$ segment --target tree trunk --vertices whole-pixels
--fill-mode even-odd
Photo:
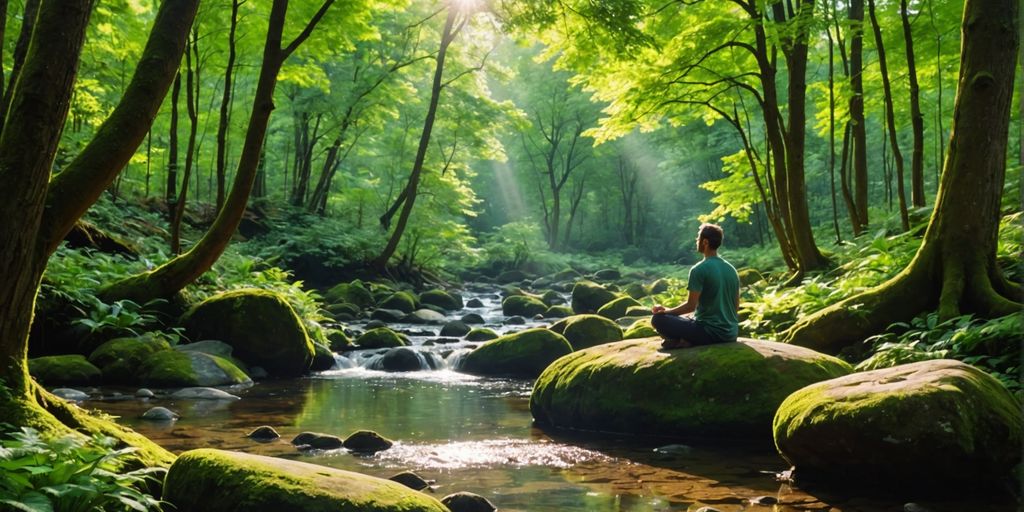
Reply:
[[[1019,0],[966,0],[962,30],[961,72],[958,85],[949,154],[945,162],[934,209],[921,246],[909,266],[889,281],[801,319],[781,337],[784,341],[832,353],[880,332],[893,322],[904,321],[937,306],[940,318],[948,319],[967,312],[990,318],[1018,312],[1022,309],[1020,287],[1008,281],[995,261],[1002,188],[1005,178],[1006,155],[1016,56],[1019,43]]]
[[[165,190],[165,200],[168,210],[168,219],[173,221],[174,213],[178,195],[177,190],[178,144],[178,103],[180,98],[181,80],[180,72],[175,77],[172,89],[171,96],[171,105],[168,152],[167,174],[167,178]]]
[[[22,17],[22,24],[13,55],[11,71],[0,104],[0,133],[3,129],[14,90],[26,55],[36,19],[40,0],[28,0],[25,5]]]
[[[288,4],[287,0],[274,0],[271,10],[262,63],[254,97],[252,111],[232,188],[221,211],[202,239],[190,250],[153,270],[124,279],[104,289],[99,295],[106,300],[130,299],[141,304],[153,299],[170,297],[193,282],[213,265],[227,247],[244,214],[247,202],[255,180],[267,126],[274,106],[273,96],[277,75],[284,61],[312,32],[334,0],[326,0],[301,33],[285,48],[281,49],[282,33]]]
[[[924,136],[924,121],[920,106],[919,91],[912,32],[909,17],[907,0],[900,0],[900,10],[903,28],[908,68],[908,72],[913,139],[911,169],[911,203],[915,208],[925,207],[924,177],[923,170]]]
[[[143,438],[107,420],[96,417],[51,396],[32,382],[27,371],[28,335],[38,288],[47,260],[73,224],[111,183],[138,147],[171,84],[198,1],[169,1],[162,3],[133,79],[117,106],[83,150],[61,173],[51,176],[52,163],[66,119],[81,50],[92,5],[92,0],[70,0],[39,5],[34,28],[17,82],[7,92],[11,98],[6,113],[6,128],[0,136],[0,178],[10,186],[0,189],[0,267],[0,382],[3,389],[0,399],[3,421],[20,426],[31,426],[49,434],[83,431],[108,434],[142,449],[132,456],[150,465],[167,464],[174,456]]]
[[[226,183],[226,160],[227,134],[230,123],[231,98],[234,66],[236,58],[236,47],[235,42],[238,14],[240,4],[239,0],[232,0],[231,15],[228,42],[228,58],[226,66],[222,99],[219,114],[218,130],[216,138],[217,143],[216,162],[216,210],[219,211],[223,207]]]
[[[834,81],[835,77],[834,44],[830,28],[826,27],[826,31],[828,43],[829,59],[828,75],[829,95],[829,163],[830,195],[832,210],[832,217],[835,236],[835,240],[838,245],[842,240],[838,218],[838,208],[836,195],[835,176],[836,150],[835,152],[835,128],[836,124],[835,113],[836,106],[835,101],[835,92]]]
[[[450,5],[442,34],[441,42],[437,56],[429,104],[414,163],[405,192],[406,195],[398,221],[393,232],[381,254],[374,260],[373,265],[379,271],[385,271],[388,261],[395,252],[407,225],[417,194],[417,190],[435,118],[442,86],[442,80],[445,57],[448,47],[459,30],[453,30],[456,14],[455,6]]]
[[[852,95],[849,102],[850,120],[852,125],[853,181],[853,200],[856,210],[856,221],[853,226],[854,236],[860,236],[868,226],[868,187],[866,122],[864,112],[863,71],[863,40],[864,0],[851,0],[849,6],[850,34],[850,79]]]
[[[199,82],[198,71],[198,62],[199,56],[197,43],[198,35],[194,31],[190,51],[185,51],[186,63],[186,93],[187,115],[189,119],[189,132],[186,150],[185,163],[180,194],[176,200],[171,223],[171,254],[178,255],[181,251],[181,242],[180,238],[181,226],[185,212],[190,180],[194,166],[196,149],[196,139],[198,131],[198,86]],[[195,57],[195,65],[193,66],[193,53]]]
[[[886,118],[890,144],[895,165],[897,186],[897,194],[902,227],[905,232],[910,229],[906,198],[904,180],[904,163],[898,140],[898,134],[896,130],[892,91],[887,66],[885,50],[880,27],[876,16],[874,0],[868,0],[869,11],[879,58],[879,64],[882,78],[885,104]]]

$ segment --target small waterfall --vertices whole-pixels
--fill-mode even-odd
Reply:
[[[464,348],[453,351],[445,360],[447,367],[455,371],[460,370],[461,365],[467,354],[469,354],[474,349],[468,348]]]
[[[378,352],[369,357],[360,358],[359,363],[367,369],[374,370],[396,372],[439,370],[446,368],[445,362],[439,355],[430,351],[420,350],[415,347],[398,347]]]
[[[334,354],[335,363],[331,370],[344,369],[348,369],[353,368],[357,366],[356,362],[349,358],[338,354]]]

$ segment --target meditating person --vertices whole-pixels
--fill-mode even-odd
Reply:
[[[669,309],[657,304],[652,309],[652,326],[664,339],[662,347],[666,349],[687,348],[693,346],[737,341],[738,332],[739,279],[737,272],[731,264],[718,256],[717,252],[723,241],[724,233],[719,225],[704,223],[699,228],[696,243],[697,250],[705,257],[690,269],[688,280],[688,300],[683,304]],[[694,312],[694,317],[684,315]]]

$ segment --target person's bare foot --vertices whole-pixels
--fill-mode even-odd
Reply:
[[[690,348],[691,344],[685,340],[677,339],[664,339],[661,348],[666,350],[681,349]]]

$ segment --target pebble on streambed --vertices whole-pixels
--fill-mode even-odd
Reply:
[[[272,427],[264,425],[256,428],[245,436],[256,441],[265,442],[274,440],[280,438],[279,433]]]
[[[180,415],[166,408],[157,406],[150,409],[141,415],[142,420],[143,419],[154,421],[174,421],[180,418]]]

